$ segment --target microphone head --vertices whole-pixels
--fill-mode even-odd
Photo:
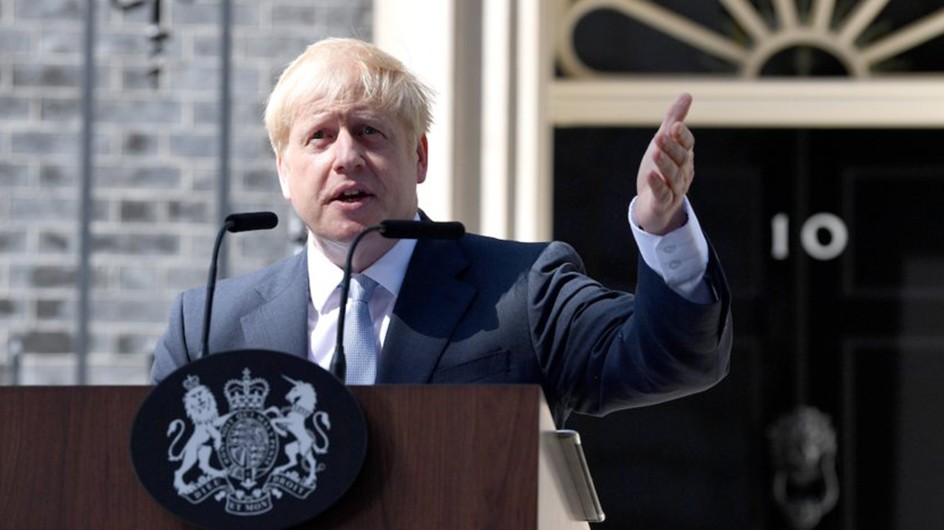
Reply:
[[[228,215],[225,219],[224,224],[228,232],[238,232],[271,229],[278,225],[278,218],[275,213],[266,211],[258,212],[236,213]]]
[[[464,225],[460,222],[440,222],[405,220],[387,220],[380,223],[380,233],[384,238],[403,239],[458,239],[465,235]]]

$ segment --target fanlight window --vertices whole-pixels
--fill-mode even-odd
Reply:
[[[646,75],[685,74],[736,76],[744,78],[775,76],[837,76],[868,78],[913,72],[941,72],[944,68],[944,8],[936,1],[846,0],[721,0],[714,2],[623,0],[577,0],[565,2],[558,15],[557,62],[562,76],[579,78],[612,74]]]

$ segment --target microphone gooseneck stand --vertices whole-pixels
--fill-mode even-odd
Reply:
[[[356,236],[349,247],[345,262],[341,286],[339,310],[337,322],[336,342],[335,351],[330,366],[330,370],[341,382],[345,382],[346,372],[346,360],[343,347],[344,325],[346,306],[351,280],[353,259],[356,247],[365,236],[373,232],[379,232],[382,237],[394,239],[457,239],[465,235],[465,229],[461,222],[445,222],[394,220],[386,220],[377,225],[371,226],[364,229]]]

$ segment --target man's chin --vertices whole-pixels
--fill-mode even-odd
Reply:
[[[375,215],[362,215],[360,216],[344,216],[332,222],[327,226],[323,234],[325,238],[344,243],[349,243],[353,241],[356,236],[364,230],[372,226],[379,224],[381,220]]]
[[[384,238],[378,233],[369,233],[358,242],[356,254],[353,265],[354,272],[359,272],[375,261],[395,244],[396,240]],[[362,230],[358,230],[351,236],[326,238],[313,235],[313,245],[333,263],[342,269],[345,265],[351,246]]]
[[[368,228],[377,225],[381,221],[365,221],[346,220],[344,221],[335,223],[323,230],[311,230],[312,235],[317,243],[326,250],[330,248],[339,249],[347,249],[359,234]]]

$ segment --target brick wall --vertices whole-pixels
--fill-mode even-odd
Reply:
[[[162,0],[162,19],[171,36],[165,42],[158,87],[149,75],[151,43],[146,37],[151,6],[124,11],[102,0],[96,4],[96,82],[90,296],[89,380],[97,384],[136,384],[146,382],[153,345],[164,326],[170,303],[177,291],[205,283],[210,251],[217,230],[218,140],[220,0]],[[12,382],[14,356],[20,364],[19,381],[26,384],[74,384],[80,201],[84,0],[0,0],[0,337],[0,384]],[[277,212],[282,220],[276,231],[228,236],[230,275],[252,270],[292,252],[292,237],[299,232],[298,223],[280,194],[272,156],[261,120],[266,95],[283,66],[310,42],[326,36],[371,37],[371,2],[367,0],[233,0],[231,202],[233,211],[265,209]]]

